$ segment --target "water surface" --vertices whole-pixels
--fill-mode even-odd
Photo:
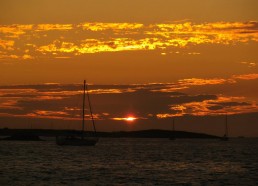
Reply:
[[[207,140],[187,139],[179,139],[172,141],[165,139],[110,139],[102,138],[95,147],[83,147],[57,146],[54,141],[27,142],[17,141],[0,141],[0,184],[3,185],[251,185],[258,185],[258,139],[233,139],[229,141]]]

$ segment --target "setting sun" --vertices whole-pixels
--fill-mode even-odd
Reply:
[[[131,121],[130,122],[135,120],[137,118],[132,117],[128,117],[124,119],[127,121]]]

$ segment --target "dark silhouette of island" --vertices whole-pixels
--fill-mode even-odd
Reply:
[[[119,138],[123,137],[130,138],[169,138],[172,136],[176,136],[176,138],[201,138],[205,139],[210,138],[220,138],[217,136],[200,133],[196,133],[183,131],[174,131],[174,132],[167,130],[152,129],[150,130],[132,131],[128,131],[112,132],[106,133],[108,132],[100,132],[99,135],[103,137],[110,137]]]
[[[216,139],[221,137],[202,133],[198,133],[182,131],[176,131],[153,129],[150,130],[130,131],[107,132],[97,132],[97,136],[99,137],[108,138],[170,138],[173,134],[177,138],[187,138],[208,139]],[[6,137],[1,139],[10,140],[30,140],[35,141],[42,140],[38,137],[40,136],[50,137],[61,136],[74,136],[81,135],[81,131],[73,130],[60,130],[40,129],[0,129],[0,136],[9,136],[11,137]],[[93,135],[93,132],[87,132],[89,135]]]
[[[16,133],[18,134],[14,134],[8,137],[2,138],[0,138],[0,140],[4,140],[13,141],[17,140],[18,141],[45,141],[43,140],[38,136],[33,134],[23,133]]]

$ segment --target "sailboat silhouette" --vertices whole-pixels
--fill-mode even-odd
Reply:
[[[221,138],[222,141],[228,141],[229,140],[228,135],[228,120],[227,115],[226,113],[225,120],[225,132],[223,136]]]
[[[81,136],[65,136],[67,137],[58,136],[56,137],[56,141],[57,145],[62,145],[79,146],[94,146],[98,141],[99,140],[97,136],[96,135],[96,131],[95,124],[92,111],[91,104],[88,91],[87,85],[85,79],[84,82],[83,97],[82,116],[82,125]],[[89,108],[92,122],[95,136],[93,137],[89,137],[85,135],[85,98],[85,94],[87,91],[87,96],[88,100]]]

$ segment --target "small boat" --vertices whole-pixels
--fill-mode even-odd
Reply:
[[[228,141],[229,140],[228,135],[228,125],[227,116],[226,114],[225,121],[225,133],[221,138],[222,141]]]
[[[173,123],[172,128],[172,134],[169,139],[172,140],[176,140],[175,129],[175,124],[174,119],[173,117],[173,121],[172,125]]]
[[[97,143],[99,139],[96,134],[96,131],[94,119],[92,111],[92,109],[89,96],[87,85],[85,79],[84,81],[83,97],[82,116],[82,126],[81,135],[77,135],[61,136],[56,136],[56,144],[59,145],[79,146],[93,146]],[[87,91],[87,95],[90,113],[93,127],[94,131],[94,136],[89,137],[91,136],[86,135],[84,128],[85,128],[85,94]]]
[[[98,142],[98,138],[92,137],[85,137],[69,136],[64,136],[66,137],[61,136],[57,136],[56,139],[56,144],[59,145],[77,146],[96,146],[94,145]]]

